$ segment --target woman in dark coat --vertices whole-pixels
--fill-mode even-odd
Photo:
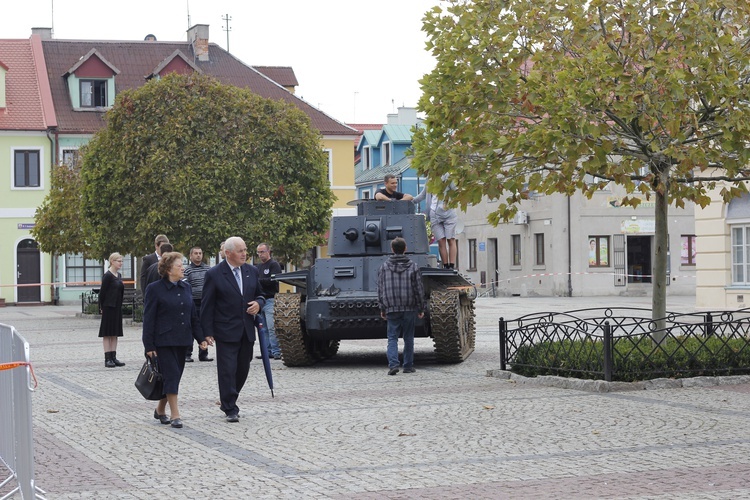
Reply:
[[[170,424],[177,429],[182,427],[177,398],[180,380],[183,373],[187,349],[192,347],[194,337],[200,344],[201,349],[206,349],[208,344],[213,344],[213,340],[204,338],[192,296],[191,286],[184,280],[183,255],[177,252],[168,252],[162,254],[158,267],[162,279],[147,286],[145,294],[144,305],[143,332],[142,337],[146,355],[150,357],[157,356],[159,368],[163,376],[165,396],[159,401],[153,416],[163,424]],[[171,418],[164,413],[169,402]]]
[[[118,338],[123,336],[122,317],[122,308],[124,292],[124,285],[119,271],[123,264],[123,256],[116,252],[110,255],[109,260],[110,267],[103,276],[99,293],[99,304],[101,319],[99,337],[103,338],[103,344],[105,359],[105,367],[111,368],[126,365],[117,359],[116,353]]]

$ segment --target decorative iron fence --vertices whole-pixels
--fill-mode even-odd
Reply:
[[[138,290],[130,288],[126,288],[124,293],[123,304],[123,316],[132,318],[136,322],[142,322],[143,314],[143,296]],[[81,294],[81,300],[82,314],[100,314],[98,298],[99,289],[93,289]]]
[[[500,317],[500,347],[501,369],[505,370],[510,365],[512,371],[526,376],[555,375],[594,379],[629,381],[668,377],[678,378],[702,375],[711,376],[750,373],[750,309],[679,314],[670,312],[665,319],[651,320],[651,310],[636,308],[583,309],[560,313],[537,313],[506,321]]]

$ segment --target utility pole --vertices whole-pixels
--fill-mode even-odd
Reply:
[[[222,16],[222,20],[225,21],[225,26],[223,29],[227,34],[227,47],[226,49],[228,53],[229,51],[229,32],[231,31],[231,27],[229,25],[229,21],[233,20],[232,19],[230,15],[229,17],[229,14],[224,14],[226,15]]]

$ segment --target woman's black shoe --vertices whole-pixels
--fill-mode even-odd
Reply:
[[[166,414],[162,415],[158,414],[156,410],[154,410],[154,418],[160,421],[161,424],[167,425],[171,423],[170,419]]]

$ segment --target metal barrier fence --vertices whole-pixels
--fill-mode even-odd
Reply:
[[[505,370],[509,364],[514,372],[530,376],[547,374],[621,381],[645,380],[660,377],[674,377],[730,375],[750,373],[750,309],[681,314],[671,313],[665,318],[653,321],[650,309],[634,308],[595,308],[556,313],[537,313],[506,321],[502,317],[499,324],[501,369]]]
[[[36,382],[30,362],[29,345],[12,326],[0,324],[0,399],[0,461],[10,475],[0,482],[0,500],[5,500],[20,492],[21,499],[41,498],[44,491],[35,486],[34,470],[32,423],[32,404],[31,395],[35,388]],[[14,488],[7,491],[9,485]]]

